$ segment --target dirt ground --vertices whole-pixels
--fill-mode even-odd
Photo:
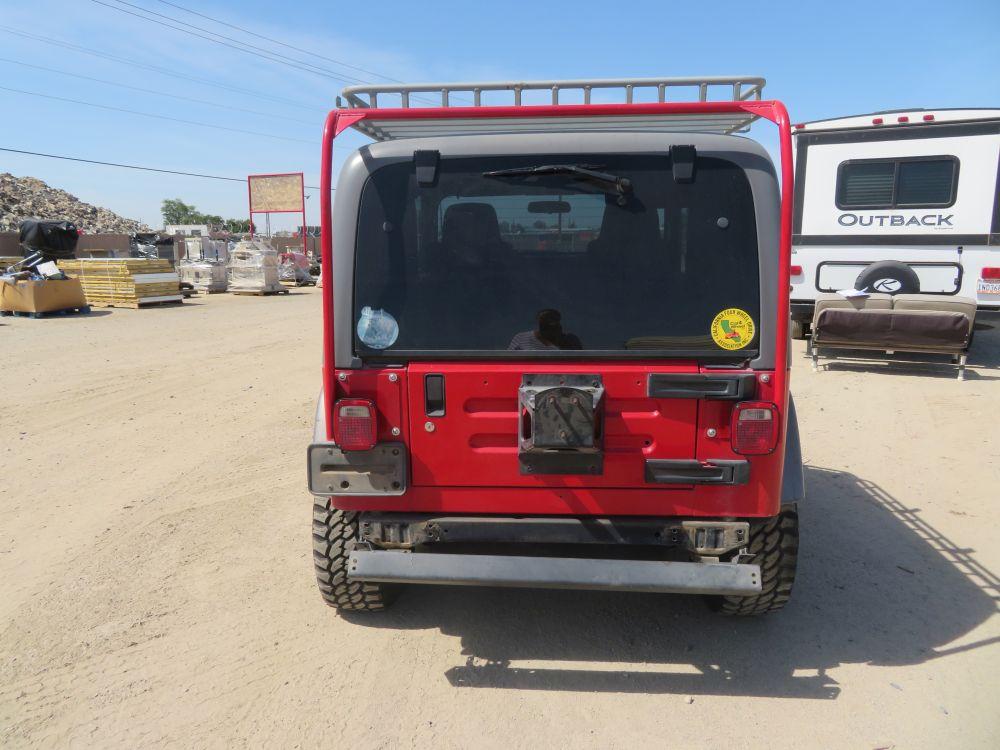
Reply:
[[[696,598],[628,594],[437,588],[411,588],[387,614],[343,617],[322,605],[312,577],[305,455],[320,378],[320,302],[317,290],[298,290],[283,299],[215,295],[165,309],[100,311],[87,318],[0,320],[0,591],[0,745],[7,747],[431,747],[1000,748],[1000,618],[996,618],[1000,479],[1000,330],[979,332],[967,382],[959,383],[948,365],[833,364],[814,375],[796,341],[793,379],[807,468],[799,578],[792,604],[778,615],[756,620],[718,619]]]

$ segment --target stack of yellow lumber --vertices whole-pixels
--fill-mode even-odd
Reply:
[[[79,278],[89,304],[93,306],[138,308],[145,305],[164,302],[178,302],[184,300],[179,290],[179,276],[168,259],[111,258],[85,258],[58,262],[59,268],[69,276]]]

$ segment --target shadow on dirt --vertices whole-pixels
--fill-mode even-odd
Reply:
[[[701,694],[836,699],[841,688],[827,671],[845,663],[906,666],[990,645],[998,639],[948,646],[987,620],[997,609],[1000,579],[975,561],[973,550],[964,549],[923,521],[919,509],[908,508],[874,484],[847,473],[807,466],[807,500],[800,505],[802,540],[799,573],[792,601],[784,611],[764,618],[735,620],[715,615],[696,597],[596,592],[410,587],[386,614],[345,617],[358,625],[401,629],[439,628],[443,634],[460,637],[465,663],[447,670],[446,677],[453,686],[563,691]]]

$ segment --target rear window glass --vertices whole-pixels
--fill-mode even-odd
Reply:
[[[954,202],[958,167],[957,158],[949,156],[938,157],[852,161],[842,163],[838,171],[837,204],[839,208],[883,208],[948,206]]]
[[[433,185],[418,185],[412,161],[386,166],[374,171],[362,192],[355,266],[355,348],[361,355],[522,351],[526,352],[723,351],[711,335],[713,320],[724,310],[738,308],[759,326],[759,279],[756,224],[750,183],[741,168],[723,159],[697,157],[694,182],[676,183],[668,154],[564,154],[441,159]],[[756,338],[740,347],[739,356],[756,350]]]

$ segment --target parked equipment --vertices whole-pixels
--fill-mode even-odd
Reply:
[[[796,180],[791,299],[793,337],[804,337],[810,328],[816,302],[824,294],[852,288],[873,293],[959,296],[974,303],[980,316],[1000,312],[1000,185],[997,178],[1000,153],[1000,109],[921,110],[917,109],[845,117],[796,125],[793,132],[796,148]]]
[[[327,604],[346,610],[381,610],[400,583],[582,588],[706,594],[724,614],[749,615],[779,610],[790,598],[798,546],[797,502],[804,494],[795,412],[787,389],[792,166],[790,126],[782,103],[762,100],[763,78],[716,78],[482,83],[349,88],[326,122],[321,176],[324,378],[307,465],[314,504],[313,547],[318,585]],[[332,140],[350,125],[378,141],[345,158],[332,207]],[[766,149],[738,136],[758,117],[778,124],[784,194]],[[525,90],[545,91],[552,105],[525,105]],[[508,106],[483,105],[483,91],[512,98]],[[443,102],[441,107],[408,106],[420,95]],[[676,101],[686,87],[695,100]]]

